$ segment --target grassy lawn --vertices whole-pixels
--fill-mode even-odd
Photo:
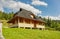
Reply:
[[[38,30],[30,29],[26,29],[14,28],[3,28],[3,34],[5,38],[6,39],[60,39],[60,32],[58,31],[50,31],[44,30],[46,31]]]

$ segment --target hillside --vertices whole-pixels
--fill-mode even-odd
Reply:
[[[3,34],[6,39],[60,39],[60,31],[52,31],[44,30],[46,31],[38,30],[30,29],[26,29],[14,28],[3,28]]]

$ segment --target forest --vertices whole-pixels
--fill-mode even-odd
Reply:
[[[40,18],[44,20],[45,22],[46,29],[51,30],[56,30],[60,31],[60,20],[51,20],[48,16],[48,19],[40,17]],[[14,13],[14,12],[7,13],[5,12],[0,11],[0,20],[9,20],[13,17]]]
[[[0,11],[0,20],[8,20],[12,18],[14,13],[14,12],[7,13],[5,12]]]

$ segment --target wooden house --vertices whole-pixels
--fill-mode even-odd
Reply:
[[[35,28],[44,29],[45,27],[45,22],[41,19],[39,18],[31,12],[24,9],[20,8],[20,10],[14,14],[13,18],[7,22],[10,23],[12,27],[15,26],[15,27],[19,27],[20,29],[20,27],[27,28]]]

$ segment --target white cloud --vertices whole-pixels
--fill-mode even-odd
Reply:
[[[1,4],[0,5],[0,11],[2,11],[3,13],[4,10]]]
[[[25,3],[18,2],[18,5],[22,5],[20,7],[29,11],[33,12],[35,14],[41,13],[41,11],[28,4],[23,4]]]
[[[47,6],[48,4],[46,2],[38,0],[32,0],[32,5],[38,5]]]
[[[41,11],[35,8],[29,4],[26,4],[19,1],[20,2],[17,2],[13,0],[1,0],[0,3],[2,6],[2,11],[4,7],[5,8],[12,9],[13,11],[17,11],[21,8],[22,8],[29,11],[33,12],[35,14],[41,13]],[[1,7],[0,6],[0,8],[1,8]]]
[[[60,20],[60,16],[44,16],[47,20],[48,18],[48,17],[52,19],[53,20]]]
[[[0,11],[4,12],[4,11],[2,7],[0,7]]]

